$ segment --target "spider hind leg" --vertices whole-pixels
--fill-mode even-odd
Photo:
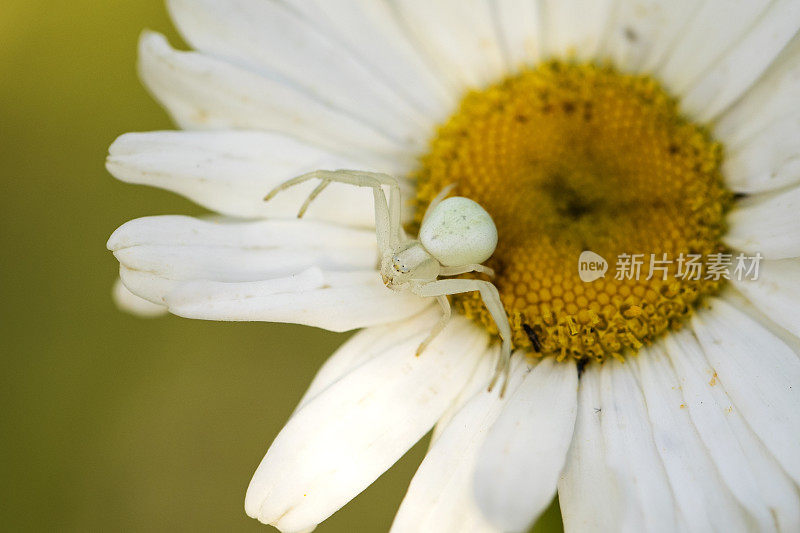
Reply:
[[[423,284],[415,288],[414,292],[420,296],[433,297],[446,297],[446,295],[475,291],[479,292],[498,329],[499,335],[502,340],[501,349],[494,375],[487,390],[492,391],[500,376],[504,376],[503,384],[500,393],[502,397],[506,392],[510,369],[511,345],[511,328],[496,287],[491,283],[483,280],[461,279],[444,279]]]

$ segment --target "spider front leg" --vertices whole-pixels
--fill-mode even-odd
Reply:
[[[379,173],[348,170],[338,170],[334,171],[318,170],[291,179],[279,185],[273,189],[265,196],[264,200],[269,201],[281,191],[310,180],[320,180],[320,184],[311,192],[298,213],[298,217],[302,217],[312,202],[330,183],[335,182],[350,184],[355,186],[372,188],[374,200],[376,233],[380,255],[392,249],[405,240],[401,219],[401,207],[400,188],[396,179],[390,175]],[[390,187],[390,196],[388,202],[383,189],[384,184]]]
[[[452,276],[472,272],[477,272],[485,274],[491,277],[495,276],[494,270],[481,264],[468,264],[468,265],[448,267],[442,267],[440,273],[441,276]]]
[[[502,342],[500,356],[497,363],[496,369],[488,388],[490,392],[495,385],[500,375],[504,374],[504,381],[501,390],[501,397],[505,394],[509,376],[511,349],[511,328],[497,289],[492,283],[480,280],[460,279],[447,279],[434,281],[417,286],[412,289],[414,293],[424,297],[440,297],[448,295],[474,291],[479,291],[482,298],[498,329]],[[441,330],[433,329],[437,333]]]

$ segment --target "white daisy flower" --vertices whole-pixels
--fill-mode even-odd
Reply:
[[[800,229],[796,212],[800,209],[800,5],[796,0],[702,1],[628,0],[296,0],[169,0],[170,12],[194,52],[175,51],[159,34],[145,33],[140,42],[140,73],[146,85],[185,131],[123,134],[111,147],[107,167],[118,179],[172,190],[221,215],[213,220],[164,215],[133,220],[117,230],[107,244],[121,264],[120,304],[149,315],[165,310],[188,318],[290,322],[340,331],[361,329],[325,363],[256,471],[246,495],[247,514],[287,532],[310,530],[359,494],[434,427],[432,443],[393,522],[392,532],[523,531],[558,494],[566,531],[797,531],[800,527]],[[498,227],[499,246],[488,261],[513,331],[514,355],[506,394],[486,391],[499,350],[495,325],[475,294],[453,295],[454,319],[419,358],[414,353],[440,315],[434,300],[386,288],[378,270],[372,191],[335,183],[319,196],[303,220],[293,216],[315,184],[293,188],[266,204],[263,195],[292,177],[313,170],[345,168],[387,173],[400,179],[406,228],[413,233],[430,201],[446,184],[485,207]],[[693,256],[729,263],[738,256],[763,257],[757,277],[728,279],[707,267],[697,279],[686,275]],[[580,281],[577,258],[588,250],[613,263],[600,280]],[[613,265],[644,258],[638,279]],[[665,256],[672,259],[661,275],[650,273]]]

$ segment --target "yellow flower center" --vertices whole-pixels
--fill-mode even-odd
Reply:
[[[488,89],[468,93],[455,114],[442,125],[414,177],[417,181],[416,218],[418,224],[429,202],[446,185],[457,184],[453,193],[473,199],[489,211],[498,228],[499,244],[488,265],[497,271],[494,279],[512,326],[514,345],[537,353],[601,361],[609,356],[620,357],[628,350],[635,350],[682,323],[703,296],[717,292],[725,280],[703,270],[698,280],[689,265],[706,264],[709,256],[725,251],[720,241],[725,229],[724,216],[733,196],[724,188],[720,171],[721,148],[703,129],[682,118],[675,103],[651,77],[622,74],[609,67],[549,62],[506,79]],[[476,293],[452,296],[454,307],[496,333],[494,323]],[[578,261],[583,251],[591,251],[608,261],[608,272],[595,281],[581,281]],[[602,260],[593,256],[583,266],[597,271]]]

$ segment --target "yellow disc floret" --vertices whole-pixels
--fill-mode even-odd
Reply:
[[[681,117],[675,103],[651,77],[621,74],[609,67],[551,62],[509,78],[485,90],[468,93],[455,113],[439,130],[417,172],[417,223],[434,196],[448,184],[455,184],[454,193],[475,200],[491,214],[498,229],[499,246],[486,264],[496,270],[494,279],[513,328],[515,347],[530,347],[532,352],[597,361],[641,347],[669,329],[678,327],[702,297],[718,291],[725,279],[700,273],[699,280],[680,272],[694,256],[706,257],[726,251],[719,241],[725,230],[724,215],[733,196],[724,188],[720,172],[721,148],[704,130]],[[495,333],[494,324],[476,293],[452,296],[455,307]],[[602,278],[587,283],[579,278],[578,257],[587,249],[608,260],[609,270]],[[640,272],[615,270],[628,260],[632,267],[641,262]],[[653,259],[659,268],[654,276],[649,267]]]

